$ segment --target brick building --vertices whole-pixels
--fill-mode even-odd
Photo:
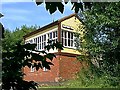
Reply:
[[[47,70],[46,68],[41,69],[37,71],[34,68],[30,67],[32,68],[25,67],[24,70],[25,75],[24,79],[30,81],[28,80],[33,80],[39,82],[58,82],[62,80],[66,80],[75,78],[76,73],[80,70],[81,66],[81,64],[76,58],[76,56],[80,55],[80,52],[77,51],[74,43],[76,38],[74,35],[74,31],[75,33],[77,29],[83,26],[79,18],[78,14],[72,14],[68,16],[67,16],[49,24],[43,27],[28,34],[24,36],[25,43],[35,43],[37,44],[36,49],[39,50],[43,50],[45,45],[47,44],[47,40],[53,40],[57,41],[62,42],[63,46],[64,46],[64,50],[50,50],[50,53],[54,53],[56,55],[56,59],[55,57],[52,62],[54,65],[55,66],[51,66],[51,70]]]

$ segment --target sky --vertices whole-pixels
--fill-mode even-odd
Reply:
[[[46,10],[45,5],[44,3],[38,6],[36,5],[34,0],[16,0],[18,2],[15,2],[15,0],[6,0],[2,0],[0,3],[1,4],[0,11],[4,16],[5,17],[0,18],[0,22],[2,23],[5,28],[6,29],[10,29],[8,30],[13,31],[17,28],[15,27],[19,28],[23,25],[31,26],[32,25],[36,25],[42,27],[52,22],[61,18],[65,16],[67,16],[75,12],[71,10],[71,8],[72,6],[70,2],[69,3],[65,5],[64,13],[63,14],[58,11],[58,10],[54,13],[52,15]]]

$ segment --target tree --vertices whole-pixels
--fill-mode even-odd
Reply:
[[[47,7],[45,7],[47,11],[49,11],[50,14],[53,14],[56,10],[57,12],[57,8],[62,14],[64,11],[64,6],[63,2],[62,1],[60,2],[48,2],[47,0],[43,0],[45,1],[45,6]],[[82,10],[83,12],[84,8],[89,8],[90,9],[92,5],[92,3],[90,2],[77,2],[73,1],[73,3],[71,0],[72,6],[73,4],[72,10],[76,11],[74,12],[77,13],[81,10]],[[39,0],[36,0],[36,4],[39,5],[43,3],[44,2],[39,2]],[[68,0],[64,2],[66,4],[67,4],[69,0]],[[83,6],[83,4],[84,4],[84,5]]]
[[[48,51],[52,48],[61,49],[63,49],[61,44],[59,42],[53,43],[51,42],[53,41],[49,41],[47,46],[45,46],[45,48],[46,49],[42,51],[39,51],[35,50],[36,44],[30,44],[30,43],[23,45],[21,45],[21,42],[16,43],[15,48],[14,46],[12,51],[3,51],[3,55],[2,60],[3,60],[2,67],[2,82],[3,80],[2,85],[2,90],[10,90],[12,88],[14,90],[27,90],[32,89],[37,90],[37,83],[36,83],[33,81],[28,82],[28,81],[23,80],[23,77],[24,73],[22,72],[22,68],[25,66],[31,67],[32,66],[36,68],[36,70],[42,69],[44,67],[50,70],[50,65],[53,65],[53,63],[45,60],[48,58],[51,62],[52,60],[55,56],[54,54],[50,53],[48,53],[45,51],[46,50]],[[41,53],[45,56],[40,55]],[[35,62],[32,61],[35,60]]]
[[[35,50],[36,44],[25,44],[24,46],[23,40],[23,36],[28,33],[38,28],[36,27],[38,26],[34,26],[28,27],[25,25],[24,25],[20,28],[22,29],[16,28],[16,30],[12,32],[9,30],[5,30],[4,35],[5,36],[3,40],[3,47],[2,55],[3,53],[2,60],[3,60],[2,63],[2,89],[5,90],[10,90],[12,88],[14,90],[27,90],[32,89],[36,90],[37,85],[38,84],[33,81],[28,82],[28,81],[23,80],[23,77],[24,73],[22,72],[22,68],[25,66],[32,67],[30,66],[34,66],[36,69],[37,70],[41,68],[46,67],[48,69],[50,69],[50,65],[54,65],[52,64],[54,63],[46,61],[46,57],[47,58],[51,61],[55,56],[54,54],[48,53],[45,51],[48,50],[48,52],[51,48],[54,49],[54,48],[59,49],[57,48],[62,49],[62,45],[60,43],[56,42],[57,43],[52,43],[52,41],[47,42],[50,43],[44,48],[47,50],[43,51],[37,51]],[[41,53],[45,55],[43,56],[38,54],[40,54]],[[37,61],[33,63],[33,60]],[[34,53],[35,52],[37,53]]]
[[[86,50],[86,52],[89,58],[88,57],[87,59],[91,65],[90,67],[94,66],[92,67],[95,67],[91,69],[93,73],[95,71],[99,76],[103,76],[104,75],[108,76],[107,80],[109,81],[109,84],[115,86],[120,85],[120,65],[120,56],[119,58],[120,52],[120,18],[120,13],[119,9],[120,5],[120,2],[103,2],[101,3],[93,3],[92,9],[91,10],[87,9],[84,13],[85,17],[84,22],[83,20],[85,27],[85,31],[83,36],[84,42],[81,43],[81,50]],[[83,59],[84,59],[87,57],[85,55]]]
[[[8,50],[8,51],[12,50],[12,49],[14,46],[18,41],[23,41],[21,43],[23,44],[24,43],[23,36],[32,31],[36,30],[38,27],[37,26],[33,26],[27,27],[26,25],[22,25],[24,26],[21,26],[21,29],[17,28],[16,27],[15,31],[10,31],[9,29],[5,29],[4,32],[4,36],[5,36],[3,40],[2,39],[2,43],[3,49],[2,47],[3,51]]]
[[[84,14],[85,16],[85,21],[84,21],[86,28],[86,32],[83,33],[85,34],[83,38],[84,40],[85,38],[85,42],[81,44],[82,49],[86,49],[90,59],[88,60],[95,58],[99,64],[99,69],[103,70],[104,69],[109,71],[108,74],[111,74],[109,75],[114,76],[112,72],[113,71],[114,72],[116,76],[114,77],[119,77],[119,57],[116,55],[119,55],[120,47],[119,42],[120,44],[119,33],[120,35],[119,28],[120,30],[119,21],[119,12],[118,8],[120,4],[118,3],[99,3],[101,4],[95,3],[85,3],[84,1],[84,5],[87,9]],[[3,63],[3,79],[7,81],[8,79],[8,82],[3,82],[3,85],[4,89],[10,89],[12,86],[14,90],[15,89],[25,89],[24,85],[28,86],[27,89],[30,88],[36,89],[35,88],[36,83],[32,82],[25,82],[20,78],[24,75],[23,74],[20,69],[21,69],[23,65],[27,65],[30,66],[31,60],[35,59],[35,60],[39,62],[40,61],[39,65],[35,64],[33,65],[37,68],[36,69],[42,68],[41,65],[42,63],[46,68],[50,69],[49,65],[53,64],[49,62],[46,62],[45,58],[49,58],[50,60],[54,57],[56,57],[52,54],[49,54],[44,51],[35,51],[41,53],[46,53],[45,57],[31,52],[31,50],[34,50],[35,46],[36,45],[27,44],[29,45],[21,45],[19,42],[12,52],[10,52],[8,51],[3,53],[4,56],[3,57],[4,62]],[[50,13],[50,14],[54,13],[57,9],[62,13],[64,12],[64,5],[60,2],[55,2],[53,3],[49,2],[45,2],[46,6],[46,11],[47,9]],[[83,3],[70,2],[73,4],[73,8],[71,8],[75,10],[76,14],[80,9],[83,10]],[[51,44],[47,47],[44,47],[49,50],[49,47],[56,47],[62,49],[62,45],[58,43],[56,44]],[[9,69],[7,68],[13,68],[14,65],[18,65],[17,71],[12,72],[7,70]],[[12,83],[9,83],[11,79],[7,76],[10,72],[14,77],[14,73],[16,73],[14,78],[13,76],[12,78]],[[23,57],[26,57],[27,58],[30,54],[32,57],[32,59],[26,59]],[[41,4],[40,2],[36,2],[37,5]],[[100,62],[100,58],[98,57],[102,57],[102,59]],[[111,71],[111,67],[114,68],[116,69],[114,70],[113,68]],[[118,84],[118,82],[115,82],[115,84]],[[22,57],[17,56],[19,55],[22,56]],[[36,58],[36,55],[38,57],[40,58]],[[6,66],[7,64],[5,63],[8,63],[8,66]],[[114,62],[112,61],[114,58]],[[91,64],[94,65],[95,67],[95,64]],[[110,49],[108,48],[109,46],[110,48]],[[22,87],[17,87],[20,86]],[[91,7],[92,5],[92,9]]]

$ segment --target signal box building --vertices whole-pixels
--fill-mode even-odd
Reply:
[[[68,16],[67,16],[49,24],[43,27],[28,34],[24,36],[25,43],[35,43],[37,44],[36,49],[39,50],[44,50],[44,46],[48,45],[47,44],[48,39],[50,40],[54,40],[59,42],[63,42],[62,43],[64,47],[64,50],[50,50],[50,53],[54,53],[56,56],[57,57],[53,59],[52,62],[54,65],[55,66],[51,66],[51,70],[47,70],[46,68],[41,69],[37,71],[33,68],[28,68],[27,65],[24,69],[24,73],[26,74],[24,78],[24,79],[29,81],[32,80],[36,81],[37,82],[58,82],[63,80],[74,79],[79,71],[82,65],[81,65],[80,61],[77,60],[76,56],[80,55],[80,52],[77,51],[75,45],[75,40],[76,38],[74,34],[78,28],[82,27],[82,24],[78,15],[79,14],[72,14]]]

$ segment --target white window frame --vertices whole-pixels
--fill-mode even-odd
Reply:
[[[50,40],[55,40],[56,39],[57,41],[58,37],[58,34],[57,37],[53,38],[53,32],[57,31],[57,35],[58,33],[58,28],[55,28],[51,30],[41,34],[33,37],[25,41],[25,43],[31,41],[29,40],[33,40],[33,43],[36,43],[37,45],[35,49],[36,50],[40,50],[38,51],[44,50],[44,43],[45,42],[47,43],[45,43],[47,46],[48,38],[49,40],[48,36],[48,33],[51,33],[52,31],[52,39]],[[42,37],[43,35],[43,40],[44,40],[44,35],[46,35],[46,41],[44,41],[43,42],[43,46],[42,43]],[[40,36],[41,38],[41,43],[40,40]],[[38,40],[39,37],[39,42]],[[36,42],[36,40],[37,40],[37,41]],[[40,45],[40,44],[41,44],[42,45]],[[41,49],[40,47],[41,46]],[[42,47],[43,47],[43,48],[42,49]]]
[[[44,72],[48,71],[48,69],[44,67],[43,66],[43,70]]]
[[[61,43],[62,41],[62,37],[63,39],[63,46],[68,48],[72,48],[75,49],[75,44],[74,40],[75,40],[74,32],[69,30],[66,30],[62,29],[61,32]],[[70,46],[68,45],[68,32],[70,32]],[[73,34],[73,39],[71,39],[71,35],[72,32]],[[73,46],[71,46],[71,40],[73,41]],[[66,31],[67,35],[65,39],[65,33]],[[65,45],[65,40],[66,39],[67,39],[66,41],[67,45]],[[62,35],[62,30],[64,32],[63,34],[63,38]]]
[[[31,64],[30,71],[31,72],[35,72],[35,66],[34,68]]]

